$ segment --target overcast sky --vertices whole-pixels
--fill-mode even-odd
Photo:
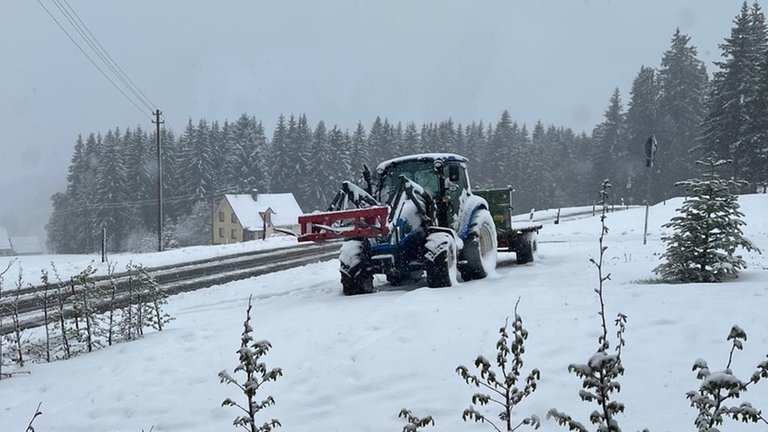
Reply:
[[[320,120],[352,130],[359,120],[368,128],[378,114],[394,122],[433,122],[451,118],[456,122],[497,121],[502,111],[508,109],[513,119],[531,127],[536,120],[589,133],[600,120],[613,88],[619,87],[625,107],[632,80],[642,65],[657,67],[676,27],[690,35],[711,75],[720,53],[717,45],[727,37],[742,0],[502,0],[494,1],[412,0],[308,0],[302,1],[216,0],[139,0],[125,1],[67,0],[104,47],[165,116],[174,132],[181,133],[188,119],[234,120],[244,111],[262,120],[270,132],[280,113],[306,113],[312,126]],[[17,208],[0,208],[0,226],[7,226],[11,235],[40,234],[48,218],[51,194],[66,187],[65,176],[77,135],[141,125],[146,130],[153,128],[148,113],[136,109],[107,81],[57,26],[36,0],[1,0],[0,11],[0,203],[19,203]],[[52,0],[39,0],[55,13]]]

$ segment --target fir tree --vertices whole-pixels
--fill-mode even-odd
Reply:
[[[351,159],[352,145],[351,139],[348,133],[342,130],[335,124],[328,134],[328,150],[330,153],[332,165],[329,172],[327,173],[328,177],[325,181],[326,185],[326,192],[333,193],[343,181],[350,180],[354,178]],[[333,197],[324,196],[323,206],[323,210],[327,207],[328,201]]]
[[[127,186],[127,179],[128,173],[124,158],[123,143],[119,129],[117,127],[114,132],[109,130],[105,136],[99,157],[99,163],[96,169],[96,186],[95,190],[96,208],[94,213],[96,218],[96,228],[100,234],[101,229],[106,229],[108,250],[119,251],[123,241],[127,234],[127,229],[130,225],[131,217],[131,210],[128,203]]]
[[[512,184],[517,185],[518,176],[519,172],[515,172],[514,168],[510,166],[510,160],[514,160],[513,155],[516,138],[516,131],[517,125],[512,122],[509,112],[505,110],[497,124],[493,134],[489,141],[487,156],[487,180],[490,186],[501,187],[507,184]]]
[[[338,185],[332,184],[330,180],[337,169],[336,161],[337,157],[331,148],[327,131],[324,122],[320,121],[315,129],[309,149],[310,156],[309,167],[301,178],[303,195],[306,206],[303,208],[311,210],[324,210],[332,199],[333,189]]]
[[[391,155],[389,147],[389,139],[387,136],[387,130],[389,126],[388,121],[384,120],[377,116],[372,125],[366,141],[369,154],[369,159],[370,157],[375,165],[382,161],[387,159]]]
[[[418,130],[414,122],[409,122],[406,126],[404,133],[403,144],[403,154],[414,154],[421,153],[421,145],[419,139],[419,135]]]
[[[635,78],[630,93],[630,99],[626,117],[627,146],[623,148],[624,159],[619,162],[619,168],[616,173],[617,185],[624,191],[619,193],[629,201],[640,203],[645,201],[648,190],[657,191],[659,187],[652,187],[646,182],[656,180],[658,184],[662,182],[657,175],[652,174],[651,171],[658,172],[658,165],[651,167],[644,167],[646,141],[651,134],[659,134],[658,117],[660,90],[656,71],[652,68],[642,67]],[[666,140],[661,136],[657,136],[661,143],[667,145]]]
[[[752,120],[761,114],[755,111],[760,105],[756,102],[760,80],[759,73],[766,54],[766,26],[764,17],[759,5],[756,1],[751,10],[745,1],[738,16],[734,20],[730,35],[720,46],[724,60],[715,64],[720,68],[714,75],[711,92],[707,102],[707,113],[704,124],[703,143],[705,152],[714,152],[719,158],[733,160],[731,171],[733,177],[753,181],[758,161],[755,142],[748,134]]]
[[[367,138],[367,134],[362,122],[358,122],[356,129],[352,136],[350,160],[351,171],[356,178],[362,170],[363,164],[367,164],[372,169],[374,168],[371,163],[379,163],[371,160],[369,153]]]
[[[723,179],[715,172],[716,168],[721,167],[730,161],[716,159],[713,154],[699,162],[708,171],[703,174],[702,179],[692,179],[677,183],[686,189],[687,199],[678,210],[680,214],[662,227],[673,229],[673,234],[661,238],[667,245],[667,250],[662,256],[666,261],[653,270],[666,280],[681,282],[718,282],[738,275],[738,270],[746,267],[746,263],[740,255],[736,255],[736,249],[742,248],[748,251],[759,250],[743,236],[741,228],[745,224],[742,220],[743,215],[739,210],[738,198],[729,190],[742,185],[742,181]]]
[[[610,98],[609,105],[604,114],[604,121],[596,127],[593,133],[594,145],[591,154],[593,161],[593,172],[592,183],[600,183],[602,179],[609,178],[613,179],[618,178],[617,161],[622,161],[626,159],[625,130],[625,115],[623,111],[619,89],[615,88]]]
[[[253,188],[263,191],[268,191],[266,168],[266,140],[262,126],[253,118],[244,113],[232,127],[232,132],[230,137],[228,161],[226,166],[229,171],[226,188],[239,193],[250,193]]]
[[[289,124],[286,124],[285,116],[281,114],[278,119],[273,135],[270,154],[272,163],[270,167],[271,169],[271,191],[281,193],[289,192],[288,187],[295,169],[292,165],[292,157],[288,143],[288,136]],[[294,122],[293,116],[291,116],[290,123]]]
[[[695,170],[695,161],[698,157],[700,128],[706,112],[705,106],[706,92],[708,88],[708,76],[703,62],[697,58],[697,49],[690,45],[690,36],[681,33],[678,28],[673,35],[670,48],[664,53],[658,73],[658,82],[660,89],[657,138],[662,149],[656,161],[656,168],[659,172],[657,186],[652,189],[656,200],[675,194],[674,184],[693,175]]]

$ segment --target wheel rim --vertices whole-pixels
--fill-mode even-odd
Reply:
[[[479,237],[478,239],[479,243],[480,255],[485,256],[493,247],[493,241],[491,235],[491,231],[489,227],[484,223],[479,233]]]

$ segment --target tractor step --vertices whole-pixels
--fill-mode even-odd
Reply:
[[[375,206],[366,208],[313,213],[299,216],[298,220],[301,230],[298,241],[321,241],[344,238],[375,237],[388,234],[389,230],[387,226],[388,206]]]

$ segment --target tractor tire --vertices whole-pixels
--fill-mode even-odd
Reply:
[[[536,249],[536,240],[527,238],[520,241],[516,250],[516,264],[524,264],[529,263],[534,261],[534,252]]]
[[[361,240],[351,240],[343,243],[340,258],[340,267],[342,290],[343,294],[348,296],[352,295],[365,294],[374,292],[373,285],[373,276],[368,269],[370,256],[370,248],[367,241]]]
[[[425,256],[427,280],[427,284],[430,288],[449,287],[451,286],[456,274],[456,246],[455,241],[452,235],[444,232],[435,232],[428,235],[426,245],[427,250]]]
[[[481,209],[476,212],[470,223],[470,232],[465,241],[461,255],[463,263],[459,269],[463,280],[467,281],[486,278],[485,277],[495,269],[497,260],[497,241],[495,225],[492,217],[489,211],[485,209]]]

